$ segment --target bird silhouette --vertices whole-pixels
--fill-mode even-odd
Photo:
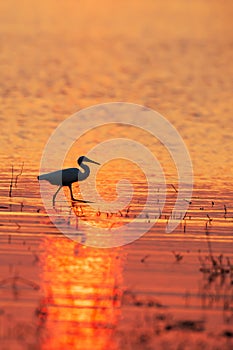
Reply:
[[[82,181],[86,179],[89,175],[90,173],[90,169],[88,165],[84,164],[86,162],[93,163],[99,165],[101,164],[99,163],[94,161],[84,156],[82,156],[78,158],[77,162],[80,168],[84,170],[84,171],[79,170],[81,169],[75,168],[69,168],[56,171],[41,175],[40,175],[36,178],[39,180],[45,180],[52,184],[52,185],[56,185],[60,187],[58,189],[53,196],[53,206],[55,206],[55,200],[58,193],[64,185],[65,186],[69,187],[70,192],[72,201],[75,201],[85,203],[90,203],[92,202],[81,200],[75,199],[73,195],[72,188],[72,183]]]

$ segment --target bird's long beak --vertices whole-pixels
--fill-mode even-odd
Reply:
[[[86,157],[85,161],[99,165],[101,165],[101,164]]]

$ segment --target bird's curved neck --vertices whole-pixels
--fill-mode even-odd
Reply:
[[[83,171],[80,170],[80,180],[84,180],[85,179],[89,176],[90,172],[90,170],[88,166],[86,164],[82,163],[80,165],[79,163],[80,169],[81,169],[85,170]]]

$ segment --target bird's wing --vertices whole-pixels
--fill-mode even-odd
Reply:
[[[67,186],[74,182],[78,181],[78,176],[79,170],[76,168],[67,168],[69,169],[65,169],[56,171],[41,175],[37,178],[40,180],[45,180],[49,182],[54,185],[62,186]]]
[[[62,170],[62,182],[63,186],[67,186],[73,183],[74,182],[78,181],[78,177],[79,171],[77,168],[70,168]]]
[[[54,185],[62,185],[62,170],[57,170],[59,171],[56,171],[41,175],[37,178],[40,180],[45,180],[49,182]]]

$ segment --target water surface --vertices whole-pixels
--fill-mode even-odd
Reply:
[[[11,0],[0,4],[1,12],[0,30],[1,104],[0,123],[1,127],[0,230],[0,349],[102,349],[231,349],[233,317],[232,275],[233,253],[232,235],[233,217],[231,186],[233,166],[232,151],[232,115],[229,105],[232,93],[232,58],[231,1],[188,1],[135,1],[111,3],[100,1],[97,6],[93,1],[48,1],[44,3]],[[109,250],[89,248],[71,241],[59,232],[51,222],[42,205],[37,178],[42,152],[49,136],[56,126],[71,114],[84,107],[111,101],[126,101],[141,104],[154,109],[165,116],[177,129],[187,145],[193,162],[195,179],[193,198],[186,217],[173,234],[165,234],[164,229],[176,198],[177,174],[175,166],[164,147],[148,135],[136,130],[129,132],[132,138],[144,144],[156,155],[165,172],[168,192],[166,205],[156,225],[142,238],[127,246]],[[73,208],[80,219],[105,227],[128,222],[140,208],[139,198],[145,198],[147,188],[144,175],[132,165],[117,161],[99,170],[99,190],[105,199],[114,198],[116,181],[121,176],[130,178],[135,188],[134,202],[128,213],[126,207],[117,215],[101,213],[86,206]],[[75,166],[76,158],[107,137],[125,136],[126,130],[106,127],[83,136],[66,157],[64,166]],[[154,213],[152,207],[150,212],[139,220],[154,220]],[[58,213],[63,210],[64,203],[58,198],[57,205]],[[14,182],[9,196],[13,165]],[[79,188],[75,185],[75,194],[79,197]]]

